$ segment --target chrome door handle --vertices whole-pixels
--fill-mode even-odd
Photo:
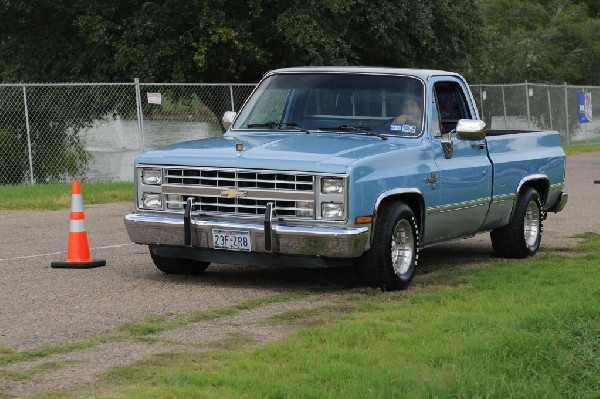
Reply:
[[[480,149],[480,150],[484,149],[486,145],[482,143],[478,143],[480,144],[474,144],[473,143],[472,148],[476,149]]]

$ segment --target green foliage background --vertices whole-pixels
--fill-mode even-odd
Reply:
[[[600,3],[596,0],[479,0],[484,24],[482,39],[477,54],[477,69],[469,76],[472,81],[488,83],[507,83],[528,81],[542,83],[598,85],[600,81],[600,70],[597,66],[600,55]]]
[[[473,51],[480,39],[482,16],[475,0],[447,0],[431,1],[409,0],[321,0],[290,0],[286,1],[264,0],[179,0],[151,1],[129,0],[76,2],[64,0],[42,0],[34,2],[1,0],[0,21],[0,81],[131,81],[134,76],[145,82],[256,82],[266,70],[278,67],[304,65],[381,65],[403,67],[428,67],[464,70],[472,69]]]
[[[77,81],[131,81],[134,76],[146,82],[256,82],[266,70],[279,67],[305,65],[367,65],[401,67],[441,68],[460,72],[472,83],[504,83],[528,81],[579,84],[596,84],[600,79],[600,69],[595,67],[600,56],[600,4],[595,0],[314,0],[170,0],[160,1],[128,0],[75,2],[68,0],[0,0],[0,82],[32,81],[36,82]]]

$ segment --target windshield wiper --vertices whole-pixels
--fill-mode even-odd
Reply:
[[[319,127],[319,130],[332,131],[339,133],[362,134],[370,136],[375,136],[380,138],[383,140],[388,140],[387,137],[377,133],[372,132],[372,128],[365,126],[357,126],[341,125],[336,126],[329,126]]]
[[[279,122],[271,121],[269,122],[249,124],[246,126],[249,128],[268,128],[273,130],[278,129],[285,127],[285,130],[295,130],[305,132],[308,134],[311,133],[306,129],[299,127],[297,123],[293,123]]]

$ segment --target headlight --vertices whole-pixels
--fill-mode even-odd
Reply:
[[[161,178],[162,174],[161,169],[142,169],[142,180],[143,184],[154,185],[162,184],[161,183]]]
[[[339,194],[343,193],[343,179],[335,178],[325,178],[321,180],[321,193],[326,194]]]
[[[151,209],[161,209],[162,207],[162,203],[161,196],[160,194],[148,193],[144,193],[142,197],[142,203],[144,208]]]
[[[330,219],[339,219],[343,218],[343,204],[337,203],[321,203],[322,218]]]

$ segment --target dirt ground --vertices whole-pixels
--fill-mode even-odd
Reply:
[[[0,211],[0,347],[20,351],[106,334],[125,323],[153,315],[169,315],[201,310],[221,308],[270,294],[317,286],[325,288],[321,301],[326,301],[329,288],[332,293],[340,289],[358,286],[354,273],[346,269],[319,270],[211,265],[203,276],[178,276],[161,274],[153,265],[146,247],[130,243],[123,224],[123,216],[134,209],[131,203],[85,207],[86,225],[93,259],[106,259],[107,266],[86,270],[52,269],[49,262],[65,260],[70,211]],[[181,341],[183,350],[190,350],[183,343],[192,340],[210,341],[224,338],[234,333],[251,334],[261,343],[286,335],[282,329],[264,327],[260,320],[283,311],[314,306],[312,301],[292,301],[278,306],[271,305],[211,323],[199,323],[165,335],[165,344],[118,343],[104,344],[92,350],[76,351],[39,360],[18,363],[0,367],[0,395],[25,396],[39,392],[93,383],[99,374],[110,367],[138,360],[149,354],[177,350],[177,342]],[[565,191],[571,196],[566,209],[558,214],[550,214],[545,224],[541,251],[552,251],[574,245],[577,241],[572,235],[587,232],[600,233],[600,185],[593,182],[600,179],[600,153],[587,153],[569,157]],[[477,263],[494,256],[488,234],[483,234],[471,239],[452,242],[422,252],[419,274],[442,267],[454,267]],[[64,367],[23,380],[4,378],[6,373],[38,367],[42,362],[66,362]]]

